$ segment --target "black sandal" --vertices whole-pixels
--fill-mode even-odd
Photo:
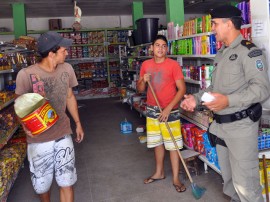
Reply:
[[[174,184],[172,185],[176,188],[174,189],[179,193],[187,191],[186,190],[186,188],[184,184],[179,185],[181,186]]]
[[[165,179],[166,177],[156,179],[151,177],[149,177],[144,180],[144,184],[149,184],[153,182]]]

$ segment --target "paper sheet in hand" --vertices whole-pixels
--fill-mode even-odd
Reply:
[[[205,92],[201,98],[201,101],[206,102],[210,102],[214,100],[216,98],[210,94],[206,92]]]

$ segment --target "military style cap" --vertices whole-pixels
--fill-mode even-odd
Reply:
[[[70,39],[64,38],[58,33],[53,31],[49,31],[41,35],[38,39],[37,45],[38,49],[38,52],[43,53],[44,53],[47,51],[48,51],[57,46],[64,47],[68,47],[72,45],[72,40]]]
[[[237,17],[241,17],[242,12],[237,7],[230,5],[222,5],[224,6],[220,6],[214,9],[210,12],[210,14],[212,18],[212,19],[217,18],[228,18]]]

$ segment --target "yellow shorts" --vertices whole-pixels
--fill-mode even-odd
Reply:
[[[153,148],[163,144],[166,150],[176,150],[176,149],[170,135],[166,126],[164,122],[160,122],[158,119],[160,112],[157,107],[149,107],[148,105],[147,110],[146,126],[147,128],[147,147],[149,148]],[[178,149],[182,149],[183,148],[183,144],[181,132],[180,115],[179,110],[176,110],[172,111],[167,121],[171,130],[178,147]]]

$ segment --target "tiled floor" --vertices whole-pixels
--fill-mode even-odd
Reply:
[[[192,175],[194,180],[198,185],[207,189],[205,195],[199,200],[195,200],[191,191],[190,182],[187,180],[183,181],[188,188],[186,192],[182,193],[177,193],[172,184],[172,177],[169,159],[169,155],[166,153],[165,166],[165,171],[166,179],[146,185],[143,184],[143,179],[151,175],[154,169],[154,155],[153,150],[146,149],[146,144],[141,144],[138,139],[139,135],[134,131],[132,134],[124,135],[120,133],[120,122],[126,118],[132,122],[134,128],[139,125],[145,124],[145,117],[141,118],[137,112],[133,110],[126,104],[122,104],[120,100],[116,98],[110,99],[102,99],[79,101],[80,106],[79,110],[85,131],[86,135],[84,142],[80,144],[75,143],[76,161],[78,176],[78,180],[75,186],[75,201],[80,202],[177,202],[181,201],[226,202],[230,200],[222,193],[222,177],[209,168],[209,173],[204,173],[202,163],[200,163],[201,174],[198,176]],[[34,202],[39,201],[33,190],[30,179],[28,164],[26,160],[25,166],[20,173],[9,195],[8,202]],[[59,195],[57,186],[54,182],[51,192],[51,202],[59,202]],[[179,176],[183,179],[183,176]]]

